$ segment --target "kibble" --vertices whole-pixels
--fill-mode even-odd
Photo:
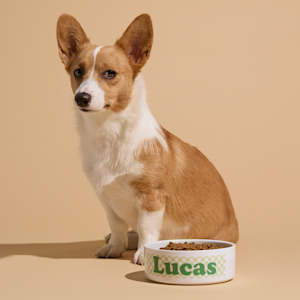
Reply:
[[[160,249],[167,250],[206,250],[224,248],[220,246],[221,247],[216,246],[216,244],[205,243],[201,244],[197,244],[193,242],[189,243],[188,242],[182,243],[177,243],[169,242],[169,244],[165,247],[160,248]]]

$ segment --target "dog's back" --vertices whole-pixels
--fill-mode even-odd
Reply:
[[[144,164],[144,171],[142,177],[132,182],[131,185],[138,191],[144,191],[139,194],[140,199],[147,199],[143,204],[145,209],[149,211],[154,211],[165,206],[164,224],[162,228],[161,239],[192,238],[203,238],[225,240],[233,242],[237,242],[239,236],[237,222],[235,214],[227,188],[221,176],[211,162],[196,148],[184,142],[163,128],[163,130],[168,146],[168,151],[165,151],[158,142],[157,149],[155,153],[145,150],[145,154],[139,158]],[[150,202],[148,197],[154,190],[156,194]]]

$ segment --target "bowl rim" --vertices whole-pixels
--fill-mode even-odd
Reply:
[[[144,245],[144,248],[157,251],[164,253],[205,253],[209,250],[209,253],[213,253],[210,251],[223,251],[227,249],[232,249],[236,247],[236,244],[231,242],[222,240],[204,239],[169,239],[167,240],[161,240],[154,242],[148,243]],[[155,248],[151,245],[162,242],[166,242],[167,244],[170,242],[178,243],[183,242],[195,242],[197,241],[203,243],[210,243],[227,244],[226,247],[222,248],[215,249],[199,250],[165,250],[157,248]]]

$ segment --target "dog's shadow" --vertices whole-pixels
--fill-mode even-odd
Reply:
[[[10,256],[17,255],[30,255],[40,257],[56,259],[89,259],[96,258],[94,255],[98,249],[102,246],[106,244],[104,240],[99,240],[97,241],[74,242],[68,243],[43,243],[21,244],[0,244],[0,259]],[[127,260],[132,260],[135,250],[128,250],[123,253],[122,257],[116,259]]]

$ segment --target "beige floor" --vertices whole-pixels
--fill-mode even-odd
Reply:
[[[121,259],[95,259],[93,255],[96,249],[104,243],[104,241],[92,241],[88,242],[40,244],[9,244],[0,246],[0,300],[21,299],[117,299],[161,299],[168,297],[175,299],[182,299],[186,297],[192,297],[212,299],[299,299],[300,295],[299,288],[299,248],[291,242],[274,243],[273,249],[264,245],[261,249],[254,245],[239,244],[237,251],[237,268],[235,278],[231,281],[219,284],[202,286],[177,286],[154,283],[146,279],[144,275],[144,267],[132,264],[131,259],[134,251],[127,251]]]

